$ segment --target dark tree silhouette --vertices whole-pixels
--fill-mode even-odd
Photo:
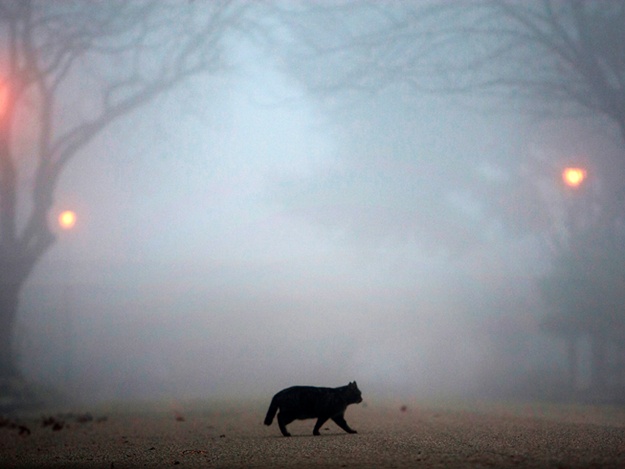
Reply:
[[[314,23],[301,21],[297,11],[285,10],[286,21],[306,45],[294,55],[303,66],[302,78],[314,91],[329,94],[349,90],[368,93],[392,86],[402,86],[417,93],[452,94],[472,98],[493,98],[492,104],[551,118],[589,118],[615,130],[621,147],[625,146],[625,3],[576,0],[464,0],[440,2],[359,3],[337,2],[330,8],[316,5],[311,8]],[[573,225],[564,228],[570,237],[554,251],[554,269],[541,285],[547,302],[553,311],[545,323],[547,330],[565,337],[568,342],[572,383],[576,378],[578,337],[588,336],[592,345],[592,381],[598,389],[605,388],[609,375],[625,375],[625,362],[617,360],[608,367],[610,346],[615,350],[611,357],[625,354],[622,347],[625,325],[625,299],[622,295],[625,259],[622,244],[625,240],[625,188],[622,175],[625,170],[625,156],[621,150],[617,158],[607,155],[595,155],[593,160],[594,182],[602,181],[594,201],[597,208],[589,226],[581,228]],[[532,189],[533,180],[519,183],[530,197],[522,199],[527,205],[539,192]],[[621,378],[618,386],[625,387],[625,378]],[[321,70],[332,73],[313,73]]]
[[[5,395],[15,381],[20,379],[11,344],[21,288],[38,262],[55,241],[48,219],[59,177],[70,160],[80,156],[87,145],[111,123],[132,112],[195,76],[218,72],[226,67],[224,53],[229,34],[244,28],[249,3],[223,0],[208,1],[110,0],[105,2],[73,1],[1,0],[0,5],[0,349],[0,389]],[[19,200],[24,182],[24,174],[30,167],[35,169],[28,195],[32,201],[28,214],[21,210],[26,205]],[[24,145],[25,138],[20,133],[28,133],[28,143]]]
[[[599,2],[544,0],[515,1],[503,0],[466,0],[446,2],[353,2],[343,1],[286,8],[281,12],[291,35],[297,38],[291,56],[296,72],[303,83],[316,93],[333,97],[337,94],[362,97],[389,87],[400,87],[412,94],[456,95],[478,108],[490,110],[495,107],[513,112],[523,111],[549,119],[588,119],[613,133],[625,149],[625,33],[622,25],[625,18],[625,6],[619,2]],[[602,153],[593,155],[593,177],[601,179],[606,207],[617,217],[625,192],[620,175],[625,171],[625,158]],[[493,197],[482,197],[490,208],[508,225],[515,223],[505,205],[496,202],[510,197],[509,193]],[[523,194],[533,199],[520,222],[526,227],[539,221],[540,202],[534,189]],[[513,182],[528,188],[533,182],[518,179]],[[525,230],[517,220],[513,228],[516,232]]]
[[[332,65],[332,74],[315,74],[308,82],[317,90],[333,91],[338,89],[373,90],[397,84],[406,85],[420,92],[435,93],[462,93],[500,96],[507,100],[522,98],[531,104],[530,109],[560,115],[571,113],[606,117],[616,125],[625,142],[625,27],[625,5],[621,2],[592,2],[580,0],[533,0],[521,2],[513,0],[464,0],[447,2],[400,2],[382,5],[376,2],[350,4],[341,2],[331,8],[317,5],[308,10],[318,24],[311,26],[310,16],[304,22],[299,11],[286,10],[285,16],[297,36],[304,39],[312,69],[321,61]]]
[[[546,330],[565,339],[568,345],[569,377],[569,390],[575,394],[579,386],[579,340],[586,336],[590,343],[590,398],[619,399],[625,387],[625,274],[625,231],[622,226],[607,223],[603,225],[592,225],[590,229],[573,232],[568,249],[561,252],[555,259],[552,272],[540,283],[544,299],[551,308],[543,324]]]

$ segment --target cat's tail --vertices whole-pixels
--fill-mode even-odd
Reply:
[[[273,420],[274,417],[278,410],[278,404],[277,404],[275,396],[272,400],[266,415],[264,422],[264,424],[268,426],[272,424]]]

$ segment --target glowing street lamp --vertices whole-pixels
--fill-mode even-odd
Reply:
[[[68,251],[66,258],[67,279],[64,290],[65,315],[62,324],[65,329],[66,338],[65,361],[65,373],[70,392],[74,392],[74,365],[75,346],[73,336],[72,314],[74,309],[73,288],[72,288],[75,281],[75,276],[71,247],[67,246]],[[71,210],[65,210],[59,213],[57,221],[60,228],[66,231],[73,229],[77,221],[77,216],[75,212]]]
[[[8,105],[9,94],[9,90],[7,85],[1,78],[0,80],[0,117],[3,117],[5,113],[6,109]]]
[[[75,225],[77,220],[76,213],[70,210],[65,210],[59,214],[58,219],[59,226],[64,230],[68,230],[72,229]]]
[[[566,185],[572,188],[578,188],[582,184],[586,177],[586,171],[584,168],[574,167],[568,167],[563,170],[562,175],[563,180]]]

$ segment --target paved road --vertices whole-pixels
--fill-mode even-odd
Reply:
[[[625,410],[587,407],[476,405],[450,406],[409,404],[403,411],[400,403],[370,403],[349,408],[345,419],[359,432],[356,436],[346,434],[331,422],[325,425],[320,437],[311,436],[314,421],[294,422],[289,428],[294,437],[282,437],[275,423],[272,427],[263,427],[264,403],[151,406],[147,409],[99,409],[88,415],[80,413],[71,415],[50,414],[4,420],[0,426],[0,467],[97,467],[116,468],[149,466],[154,467],[442,467],[474,468],[539,467],[625,467]]]

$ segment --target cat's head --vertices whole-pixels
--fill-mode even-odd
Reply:
[[[361,391],[358,389],[356,381],[349,383],[346,387],[346,397],[350,403],[358,403],[362,402],[362,398]]]

